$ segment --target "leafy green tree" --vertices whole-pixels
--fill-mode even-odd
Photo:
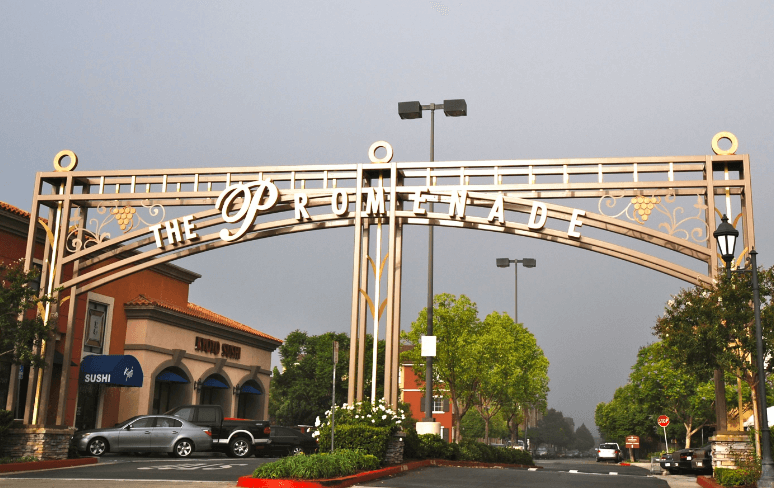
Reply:
[[[708,288],[695,287],[683,290],[669,301],[663,316],[658,319],[654,329],[676,361],[682,361],[687,367],[699,374],[705,374],[716,369],[734,373],[739,372],[740,377],[751,387],[753,407],[757,414],[758,399],[756,389],[758,381],[755,324],[752,303],[753,296],[750,273],[735,273],[728,277],[723,275],[718,283]],[[761,269],[759,271],[759,288],[761,303],[761,318],[764,358],[774,352],[774,307],[770,307],[774,290],[774,269]],[[756,415],[756,431],[761,431],[758,423],[759,415]],[[771,371],[772,361],[766,367]],[[760,445],[756,435],[756,448]]]
[[[655,439],[655,435],[656,418],[641,403],[637,388],[629,382],[626,386],[617,388],[611,401],[607,403],[598,403],[595,412],[595,421],[603,440],[607,442],[616,442],[622,446],[627,435],[636,435],[642,439]],[[674,429],[674,423],[669,426]]]
[[[485,443],[489,443],[489,420],[503,410],[508,419],[511,427],[511,440],[515,441],[517,422],[513,422],[514,418],[521,413],[520,406],[537,403],[546,396],[548,380],[547,373],[548,363],[534,336],[521,324],[516,323],[506,314],[492,312],[484,320],[475,346],[480,368],[476,408],[485,422]]]
[[[537,440],[539,444],[550,444],[556,447],[567,448],[573,444],[574,440],[574,429],[563,416],[562,412],[551,408],[546,411],[541,420],[539,421],[533,438]]]
[[[652,414],[660,413],[669,415],[671,422],[681,422],[685,429],[685,448],[691,447],[691,436],[709,423],[714,420],[714,382],[707,376],[699,376],[697,372],[686,369],[682,364],[669,358],[677,355],[666,350],[666,346],[660,341],[640,349],[637,360],[630,375],[630,381],[638,389],[638,396],[643,407]]]
[[[342,405],[347,399],[349,354],[350,339],[348,334],[331,332],[316,336],[310,336],[305,332],[297,330],[288,335],[279,350],[283,372],[276,367],[273,371],[269,409],[270,415],[278,425],[313,425],[317,416],[323,416],[331,407],[333,364],[333,341],[339,341],[339,360],[337,365],[336,392],[337,405]],[[385,344],[381,339],[378,344],[377,379],[383,378]],[[364,370],[369,373],[372,363],[372,354],[368,353],[364,359]],[[366,352],[373,349],[373,336],[366,335]],[[377,381],[377,395],[380,399],[383,395],[383,384]],[[371,377],[366,378],[365,390],[370,391]]]
[[[461,439],[460,419],[476,404],[476,395],[480,380],[478,373],[480,366],[477,359],[472,353],[481,326],[476,305],[465,295],[456,296],[449,294],[439,294],[434,297],[433,332],[438,339],[436,354],[433,362],[434,390],[441,395],[441,387],[448,391],[453,406],[452,417],[455,428],[456,443]],[[413,364],[413,370],[418,377],[424,377],[425,359],[421,356],[420,337],[426,333],[427,309],[423,309],[409,331],[401,334],[403,340],[415,346],[402,354],[402,360]]]
[[[461,420],[461,427],[463,436],[468,439],[481,439],[485,437],[485,422],[476,409],[470,409],[467,413]],[[491,418],[490,425],[490,429],[489,433],[491,438],[505,438],[509,436],[510,431],[502,412]]]
[[[576,429],[575,434],[575,439],[573,444],[573,448],[583,452],[593,448],[595,444],[593,436],[584,423]]]
[[[47,296],[39,297],[38,292],[27,284],[33,282],[39,277],[39,272],[34,268],[28,273],[24,273],[24,260],[9,262],[0,262],[0,356],[10,356],[15,363],[29,363],[36,367],[41,367],[45,366],[44,359],[40,354],[39,348],[43,340],[47,339],[53,330],[57,318],[52,315],[49,319],[49,324],[44,323],[41,313],[45,304],[52,300]]]

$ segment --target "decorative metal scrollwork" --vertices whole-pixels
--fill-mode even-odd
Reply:
[[[676,201],[676,196],[673,192],[663,197],[639,195],[631,198],[626,206],[617,213],[613,215],[606,213],[603,209],[603,205],[609,209],[614,209],[621,203],[624,198],[623,192],[614,192],[609,195],[601,197],[598,203],[599,213],[608,217],[619,218],[623,216],[629,220],[644,225],[649,221],[654,210],[667,217],[667,221],[658,223],[658,228],[670,235],[687,240],[692,240],[698,243],[705,243],[709,236],[708,226],[705,217],[707,207],[703,202],[702,195],[697,195],[697,200],[693,207],[697,210],[695,215],[684,216],[686,212],[682,206],[675,206],[670,210],[671,205]],[[682,228],[686,223],[697,225],[691,229]],[[694,224],[694,220],[700,224]]]
[[[139,215],[138,208],[127,206],[121,206],[115,205],[110,208],[101,203],[95,211],[104,217],[89,219],[89,225],[93,225],[93,229],[79,228],[77,224],[81,217],[75,216],[69,220],[77,223],[69,228],[66,244],[69,252],[77,252],[81,250],[101,243],[111,238],[111,233],[106,231],[108,225],[115,221],[123,234],[130,232],[141,223],[149,226],[157,224],[165,220],[165,210],[162,204],[147,205],[141,202],[142,208],[148,211],[149,218],[158,217],[157,221],[149,222]],[[77,237],[80,230],[81,238]]]

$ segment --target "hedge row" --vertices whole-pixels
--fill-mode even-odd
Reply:
[[[365,425],[354,424],[346,425],[336,426],[334,441],[335,445],[335,449],[360,449],[363,453],[372,455],[381,460],[384,458],[391,432],[389,427],[376,427]],[[328,451],[331,445],[330,428],[320,428],[319,445],[321,450]]]
[[[467,439],[458,444],[445,442],[438,436],[431,434],[417,435],[416,431],[409,430],[405,441],[404,458],[411,459],[425,459],[429,458],[499,463],[533,465],[532,455],[528,451],[506,448],[494,447]]]
[[[322,479],[346,476],[362,471],[374,470],[380,468],[380,460],[373,455],[367,454],[360,450],[337,450],[331,453],[291,456],[283,458],[278,461],[265,464],[257,468],[253,474],[253,478],[274,479]]]

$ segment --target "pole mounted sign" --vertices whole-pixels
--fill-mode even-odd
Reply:
[[[625,447],[628,448],[639,448],[639,442],[640,440],[638,436],[630,435],[625,438]]]
[[[658,417],[657,422],[659,426],[665,428],[670,424],[670,420],[668,416],[664,415],[662,415]]]

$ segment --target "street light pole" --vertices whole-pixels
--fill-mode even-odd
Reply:
[[[532,268],[536,267],[536,260],[533,258],[516,259],[502,258],[496,258],[496,264],[498,267],[505,268],[509,267],[510,263],[514,263],[515,272],[514,277],[515,275],[514,308],[514,322],[518,323],[517,317],[518,313],[518,288],[517,290],[518,283],[517,274],[518,264],[520,263],[527,268]]]
[[[758,374],[757,394],[759,399],[759,413],[758,423],[760,427],[761,441],[761,476],[757,483],[758,488],[774,488],[774,462],[771,457],[770,432],[768,422],[766,392],[766,379],[764,365],[761,320],[760,322],[760,302],[757,261],[757,251],[753,248],[750,252],[751,276],[753,296],[754,317],[756,330],[756,359]],[[739,233],[728,221],[727,216],[723,215],[719,226],[713,235],[716,239],[721,256],[726,264],[727,278],[731,276],[731,264],[734,258],[735,243]]]
[[[422,110],[429,110],[431,114],[430,135],[430,162],[434,162],[434,113],[436,109],[443,109],[446,116],[458,117],[467,115],[467,106],[464,99],[456,99],[454,100],[444,100],[444,104],[437,104],[421,105],[418,101],[402,102],[398,104],[399,116],[403,119],[422,118]],[[433,261],[434,241],[434,228],[431,223],[428,230],[427,309],[427,337],[433,336],[433,310],[434,306],[433,275],[434,265]],[[425,415],[424,422],[435,422],[432,416],[433,398],[432,394],[433,388],[432,369],[433,357],[429,355],[426,359],[425,384],[426,388],[425,403]],[[428,201],[428,215],[434,211],[434,202]],[[428,185],[433,185],[432,179]]]
[[[760,316],[760,302],[758,282],[757,252],[754,248],[750,253],[752,270],[752,281],[756,335],[756,341],[758,376],[758,385],[759,407],[760,416],[759,423],[761,431],[761,459],[762,467],[761,476],[756,485],[760,488],[770,488],[774,487],[774,462],[772,461],[770,443],[770,431],[767,416],[767,407],[765,377],[763,354],[762,335]]]

